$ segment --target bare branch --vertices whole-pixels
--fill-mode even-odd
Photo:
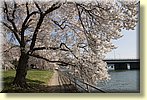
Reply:
[[[56,21],[52,19],[52,20],[54,23],[55,24],[62,29],[62,30],[66,28],[67,25],[62,26],[64,25],[63,24],[67,21],[65,20],[60,24]]]
[[[42,13],[42,11],[37,2],[34,2],[40,13]]]

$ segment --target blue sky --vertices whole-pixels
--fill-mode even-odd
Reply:
[[[107,54],[106,55],[106,59],[113,58],[113,59],[116,58],[116,59],[119,58],[121,59],[126,58],[139,58],[139,37],[140,39],[139,34],[140,34],[138,30],[139,30],[139,27],[135,27],[135,30],[122,30],[122,32],[124,36],[121,38],[117,40],[114,40],[113,42],[118,48],[113,50]]]

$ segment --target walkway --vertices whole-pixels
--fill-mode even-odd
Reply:
[[[55,70],[53,75],[49,83],[49,86],[55,86],[60,85],[58,80],[59,76],[58,77],[58,72]]]
[[[58,71],[55,70],[53,75],[50,81],[49,80],[49,85],[48,83],[49,87],[51,87],[52,88],[50,92],[59,93],[70,93],[77,92],[75,87],[71,84],[65,79],[63,77],[59,76]]]

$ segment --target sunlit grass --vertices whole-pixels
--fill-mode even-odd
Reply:
[[[43,70],[39,71],[41,70],[37,71],[39,70],[30,70],[32,71],[28,71],[27,78],[29,80],[34,80],[35,81],[36,80],[42,82],[44,84],[48,84],[49,81],[53,73],[53,71]]]
[[[38,88],[39,91],[39,87],[42,85],[47,85],[53,74],[53,71],[45,70],[29,70],[27,73],[26,80],[27,78],[27,82],[29,85],[30,86],[34,88]],[[18,89],[14,87],[13,87],[12,83],[14,79],[15,75],[16,72],[12,70],[10,71],[3,71],[2,84],[3,82],[3,91],[1,92],[40,92],[38,91],[30,90]]]

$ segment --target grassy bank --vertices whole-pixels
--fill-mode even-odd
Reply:
[[[27,82],[31,88],[29,89],[23,89],[14,87],[12,84],[13,81],[15,76],[15,71],[4,71],[3,74],[2,81],[3,85],[3,89],[2,92],[7,92],[5,93],[10,92],[44,92],[48,90],[45,90],[45,88],[47,85],[53,74],[53,71],[39,70],[29,70],[27,74],[27,78],[26,76]]]

